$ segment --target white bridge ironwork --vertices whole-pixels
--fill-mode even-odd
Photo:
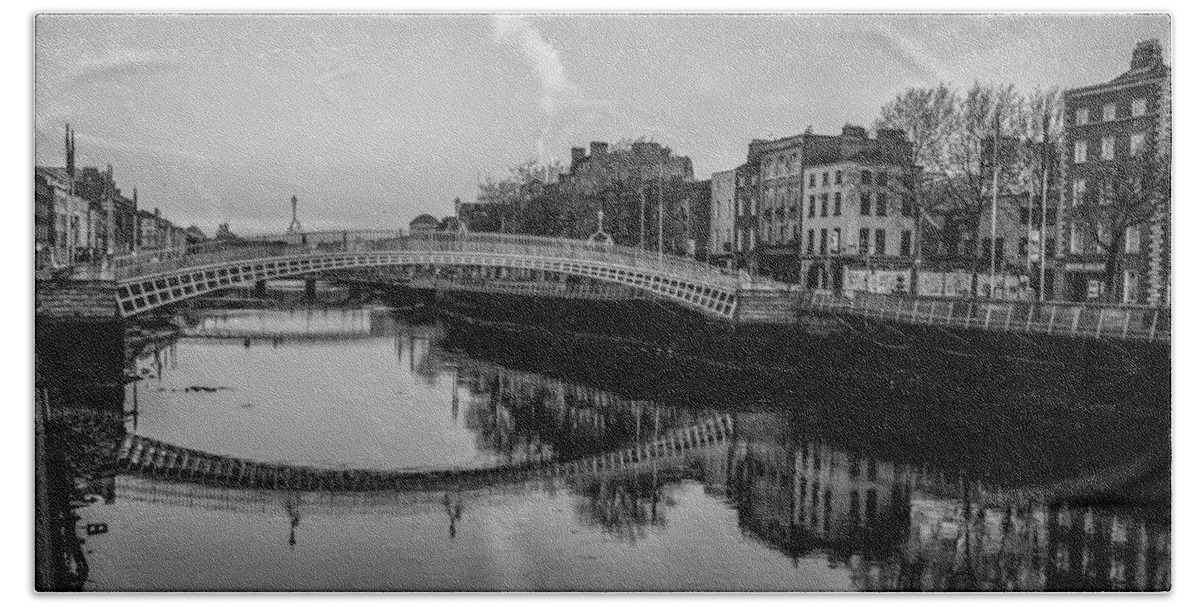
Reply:
[[[404,234],[397,231],[330,231],[253,237],[237,241],[213,242],[182,250],[149,252],[114,258],[110,267],[118,286],[118,313],[126,317],[218,290],[247,285],[263,280],[297,276],[331,270],[393,266],[478,266],[549,271],[631,286],[720,318],[733,319],[737,306],[738,278],[701,262],[634,248],[562,238],[480,233],[442,233]]]

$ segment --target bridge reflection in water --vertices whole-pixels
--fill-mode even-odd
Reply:
[[[304,522],[320,517],[442,517],[449,537],[472,536],[484,523],[472,513],[528,508],[544,497],[571,497],[576,519],[617,542],[637,545],[676,526],[694,526],[695,509],[679,507],[684,490],[698,485],[704,496],[733,513],[740,536],[798,564],[817,558],[848,577],[850,588],[865,590],[1151,590],[1170,588],[1170,517],[1151,509],[1107,507],[1074,500],[1082,486],[1069,481],[1032,487],[1001,487],[926,467],[847,450],[817,436],[791,412],[677,408],[607,392],[535,371],[513,369],[444,348],[438,324],[409,324],[388,311],[320,311],[208,313],[183,331],[188,340],[360,340],[393,336],[398,361],[419,376],[451,375],[450,414],[474,434],[478,447],[501,455],[492,466],[410,470],[328,468],[257,461],[201,451],[130,433],[116,450],[116,467],[91,484],[108,502],[164,505],[191,511],[261,514],[278,519],[292,547],[305,545]],[[1136,465],[1098,473],[1110,478],[1135,477],[1144,471]],[[141,362],[165,357],[153,349],[142,355]]]

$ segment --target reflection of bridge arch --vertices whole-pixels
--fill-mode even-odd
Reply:
[[[671,431],[653,440],[608,453],[566,462],[536,462],[479,469],[457,469],[438,471],[390,471],[322,468],[261,462],[206,453],[135,435],[126,436],[118,455],[118,470],[127,473],[218,486],[257,489],[300,491],[370,492],[387,490],[426,491],[458,490],[519,483],[535,479],[622,474],[634,472],[655,466],[681,466],[696,452],[728,441],[733,431],[733,421],[730,415],[722,415],[693,426]]]
[[[299,236],[268,238],[245,243],[217,243],[200,250],[140,254],[116,259],[113,266],[118,285],[118,311],[127,317],[217,290],[251,284],[257,281],[309,274],[322,271],[389,266],[476,266],[549,271],[631,286],[715,316],[732,319],[737,305],[737,279],[705,264],[678,257],[654,254],[645,250],[557,238],[491,234],[464,235],[449,233],[404,236],[394,233],[342,231]]]

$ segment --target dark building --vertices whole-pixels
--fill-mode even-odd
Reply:
[[[1171,225],[1169,202],[1150,220],[1134,225],[1113,224],[1124,234],[1113,234],[1112,225],[1084,225],[1082,207],[1108,197],[1118,165],[1143,153],[1169,158],[1171,139],[1171,68],[1164,64],[1160,41],[1150,40],[1136,44],[1129,70],[1108,82],[1064,91],[1065,138],[1062,165],[1064,178],[1061,196],[1060,267],[1064,280],[1058,282],[1056,298],[1083,301],[1105,298],[1107,248],[1119,248],[1113,286],[1119,292],[1114,299],[1122,302],[1170,305]],[[1113,205],[1130,205],[1129,200],[1112,200]]]
[[[409,230],[411,234],[424,234],[439,231],[441,228],[441,222],[436,218],[429,214],[421,214],[412,220],[409,225]]]

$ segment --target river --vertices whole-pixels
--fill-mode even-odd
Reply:
[[[340,306],[257,309],[195,309],[178,316],[179,335],[128,346],[121,386],[87,402],[51,403],[52,415],[91,425],[60,442],[76,493],[72,507],[85,564],[83,590],[346,590],[726,590],[796,591],[895,590],[1160,590],[1170,588],[1170,500],[1157,491],[1168,474],[1156,453],[1121,456],[1106,469],[1033,432],[1028,446],[964,434],[940,419],[876,432],[839,418],[799,388],[763,395],[722,379],[723,388],[648,390],[613,348],[624,339],[645,354],[646,343],[616,335],[585,349],[578,340],[424,307]],[[190,478],[176,470],[130,462],[119,446],[144,439],[190,453],[302,471],[358,471],[418,475],[422,482],[394,488],[278,488]],[[1121,441],[1110,430],[1114,408],[1079,394],[1074,419],[1037,424],[1065,443],[1088,437],[1095,452]],[[664,378],[660,386],[700,385]],[[737,365],[726,359],[693,367]],[[1007,468],[1027,473],[1005,478]]]

